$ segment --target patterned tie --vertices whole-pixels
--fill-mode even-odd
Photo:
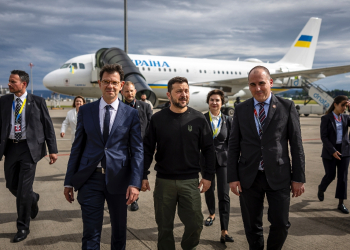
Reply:
[[[259,119],[261,126],[261,128],[259,126],[259,133],[260,139],[262,139],[262,135],[263,133],[262,129],[260,129],[264,126],[264,123],[266,118],[266,114],[264,108],[265,103],[258,103],[259,107],[260,105],[259,114]],[[259,167],[260,170],[264,170],[264,163],[262,155],[261,154],[261,159]]]
[[[15,128],[17,124],[18,125],[20,126],[20,131],[16,132],[16,128],[15,131],[15,140],[17,141],[21,140],[22,136],[22,115],[20,115],[19,118],[18,115],[22,105],[22,102],[20,98],[18,98],[16,99],[15,116]],[[16,119],[18,116],[17,122],[16,120]]]
[[[105,114],[103,130],[103,136],[105,145],[108,139],[109,134],[110,116],[110,111],[111,105],[106,105],[105,108],[106,109]],[[101,165],[103,169],[106,169],[106,159],[105,154],[101,161]]]

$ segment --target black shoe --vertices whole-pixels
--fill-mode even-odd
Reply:
[[[215,216],[213,219],[210,217],[208,217],[205,222],[205,226],[211,226],[215,220]]]
[[[130,209],[132,211],[137,211],[139,209],[138,202],[137,204],[138,198],[136,201],[131,204]]]
[[[28,230],[18,230],[18,231],[14,237],[13,242],[15,242],[13,243],[22,241],[27,238],[27,236],[30,232],[29,228]]]
[[[225,236],[221,236],[220,241],[221,243],[230,242],[234,242],[234,239],[227,234]]]
[[[40,197],[38,193],[37,196],[37,198],[36,202],[33,202],[31,208],[31,216],[30,214],[31,219],[35,219],[39,211],[38,202]]]
[[[318,194],[317,195],[319,200],[322,201],[324,200],[324,192],[319,189],[321,188],[318,188]]]
[[[346,208],[344,204],[340,204],[342,205],[338,205],[338,209],[342,212],[346,214],[349,214],[349,210]]]

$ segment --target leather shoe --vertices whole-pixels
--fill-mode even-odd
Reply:
[[[342,212],[346,214],[349,214],[349,210],[346,208],[344,204],[340,204],[342,205],[338,205],[338,209]]]
[[[39,211],[38,203],[40,196],[41,195],[37,194],[37,199],[36,201],[32,203],[31,210],[31,216],[30,214],[31,219],[35,219]]]
[[[136,201],[131,204],[130,209],[132,211],[137,211],[139,209],[138,202],[137,204],[138,198]]]
[[[318,199],[321,201],[325,200],[324,199],[324,192],[319,189],[321,188],[318,188],[318,192],[317,196],[318,194]]]
[[[29,228],[28,230],[18,230],[18,231],[14,237],[13,242],[15,242],[13,243],[22,241],[27,238],[27,236],[30,232]]]
[[[211,226],[215,220],[215,216],[213,219],[209,216],[206,220],[205,222],[205,226]]]
[[[220,241],[221,243],[230,242],[234,242],[234,239],[227,234],[225,236],[221,236]]]

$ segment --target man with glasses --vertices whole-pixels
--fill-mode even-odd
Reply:
[[[8,84],[11,94],[5,95],[0,98],[0,129],[1,133],[0,146],[0,159],[5,155],[4,169],[6,182],[6,186],[16,198],[17,208],[17,232],[13,239],[13,242],[19,242],[25,240],[29,232],[30,219],[34,219],[37,215],[39,210],[38,203],[39,199],[39,195],[33,191],[33,185],[37,162],[46,155],[46,149],[45,140],[49,151],[50,164],[53,164],[57,159],[57,149],[55,133],[49,113],[44,99],[40,97],[27,93],[26,89],[29,83],[29,76],[25,71],[17,70],[13,70],[10,75]]]
[[[118,94],[124,83],[123,79],[124,75],[121,65],[115,64],[102,66],[100,74],[99,86],[103,95],[98,101],[85,105],[80,108],[77,120],[77,128],[66,173],[64,194],[68,202],[74,201],[73,186],[78,192],[77,200],[81,206],[83,223],[82,249],[100,249],[100,242],[105,200],[107,201],[112,229],[111,249],[125,249],[126,239],[127,206],[134,202],[138,198],[143,172],[143,148],[139,118],[136,110],[118,100]]]

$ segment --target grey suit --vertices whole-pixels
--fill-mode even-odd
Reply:
[[[267,116],[263,128],[263,132],[262,139],[260,139],[255,123],[254,110],[254,102],[253,98],[247,100],[236,107],[233,121],[233,126],[229,141],[228,160],[228,182],[240,181],[243,190],[240,196],[241,209],[247,238],[251,249],[263,249],[262,215],[264,198],[266,193],[269,204],[269,220],[271,223],[270,232],[267,244],[269,249],[280,249],[283,245],[288,233],[288,229],[290,225],[288,219],[290,199],[290,189],[291,181],[305,183],[305,158],[302,143],[299,118],[293,102],[272,95]],[[265,169],[263,172],[258,170],[260,160],[262,155]],[[292,165],[289,157],[288,146],[289,141],[292,159]]]
[[[5,155],[4,169],[5,171],[6,186],[13,195],[17,196],[17,215],[18,213],[17,226],[18,230],[25,230],[29,229],[31,204],[38,199],[38,195],[33,192],[32,186],[34,179],[36,163],[47,154],[46,149],[45,140],[50,153],[57,153],[56,139],[54,130],[50,116],[44,99],[28,93],[25,109],[26,125],[26,140],[14,144],[12,140],[8,140],[11,129],[11,121],[12,103],[14,98],[14,94],[5,95],[0,98],[0,160]]]

